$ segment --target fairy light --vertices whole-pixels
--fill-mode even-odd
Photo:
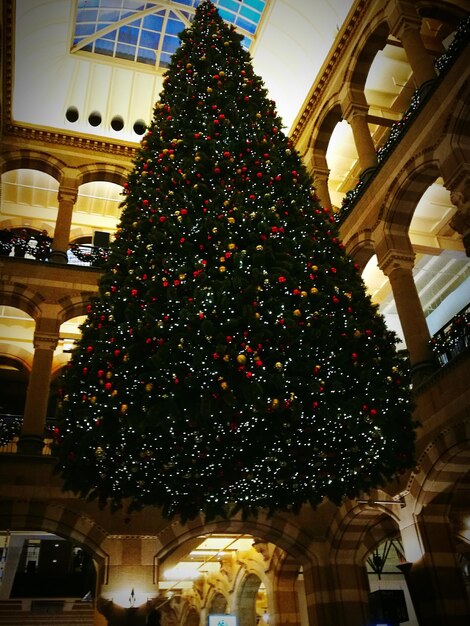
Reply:
[[[304,503],[317,504],[326,496],[335,502],[380,484],[412,465],[414,431],[405,361],[394,350],[395,339],[371,304],[358,273],[339,241],[334,218],[318,205],[306,168],[282,131],[282,124],[236,33],[225,25],[210,1],[201,2],[191,27],[182,36],[182,45],[174,55],[154,115],[126,185],[122,218],[100,281],[99,296],[91,304],[63,383],[62,413],[58,451],[66,488],[117,506],[128,497],[134,506],[159,505],[167,516],[193,517],[202,509],[209,517],[237,505],[247,511],[261,507],[292,510]]]

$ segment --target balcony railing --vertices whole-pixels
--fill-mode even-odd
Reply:
[[[23,415],[0,414],[0,453],[17,453],[17,446],[20,436],[23,419]],[[55,434],[54,430],[56,426],[54,418],[48,418],[44,432],[43,441],[43,446],[41,454],[44,456],[51,456],[52,452],[52,445],[55,439]]]
[[[411,126],[413,121],[436,86],[443,78],[469,42],[470,34],[470,15],[459,24],[454,37],[447,50],[435,60],[434,64],[438,73],[437,78],[424,94],[417,90],[413,94],[410,104],[400,120],[393,123],[385,143],[377,151],[378,167],[365,179],[360,179],[353,189],[349,190],[344,196],[340,210],[336,214],[336,219],[340,222],[349,214],[357,201],[387,158],[393,151]]]
[[[451,361],[457,356],[468,349],[470,345],[470,303],[455,316],[441,329],[431,338],[431,346],[440,366],[444,366]]]
[[[70,265],[84,266],[98,268],[104,264],[108,257],[109,249],[95,246],[88,244],[70,244],[67,253],[67,263]],[[51,247],[38,246],[34,240],[17,245],[14,241],[5,242],[0,242],[0,256],[7,257],[21,258],[34,261],[49,262],[52,251]]]

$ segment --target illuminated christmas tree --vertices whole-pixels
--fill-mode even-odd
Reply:
[[[67,489],[118,507],[126,499],[132,508],[156,504],[168,516],[194,517],[200,510],[211,516],[242,510],[297,510],[304,502],[316,506],[325,496],[335,502],[382,484],[413,464],[414,433],[405,360],[396,352],[396,340],[366,294],[361,277],[340,242],[334,217],[320,207],[301,159],[281,129],[282,123],[234,28],[225,24],[211,1],[199,4],[192,26],[181,33],[181,45],[172,58],[152,120],[127,181],[120,225],[100,282],[99,296],[92,303],[64,379],[58,451],[59,465]]]

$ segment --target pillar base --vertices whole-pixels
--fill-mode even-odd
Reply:
[[[66,252],[59,250],[53,250],[49,258],[49,262],[51,262],[59,264],[67,264],[68,262],[67,256]]]
[[[44,447],[44,440],[42,436],[36,435],[21,435],[17,444],[17,451],[19,454],[36,455],[42,455],[42,451]]]

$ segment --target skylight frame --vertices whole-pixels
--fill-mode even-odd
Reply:
[[[202,0],[77,0],[71,53],[83,52],[132,62],[163,71],[168,67],[172,55],[179,45],[178,33],[190,25],[197,7]],[[244,38],[242,43],[247,50],[255,38],[257,29],[269,0],[213,0],[222,18],[227,22],[234,25]]]

